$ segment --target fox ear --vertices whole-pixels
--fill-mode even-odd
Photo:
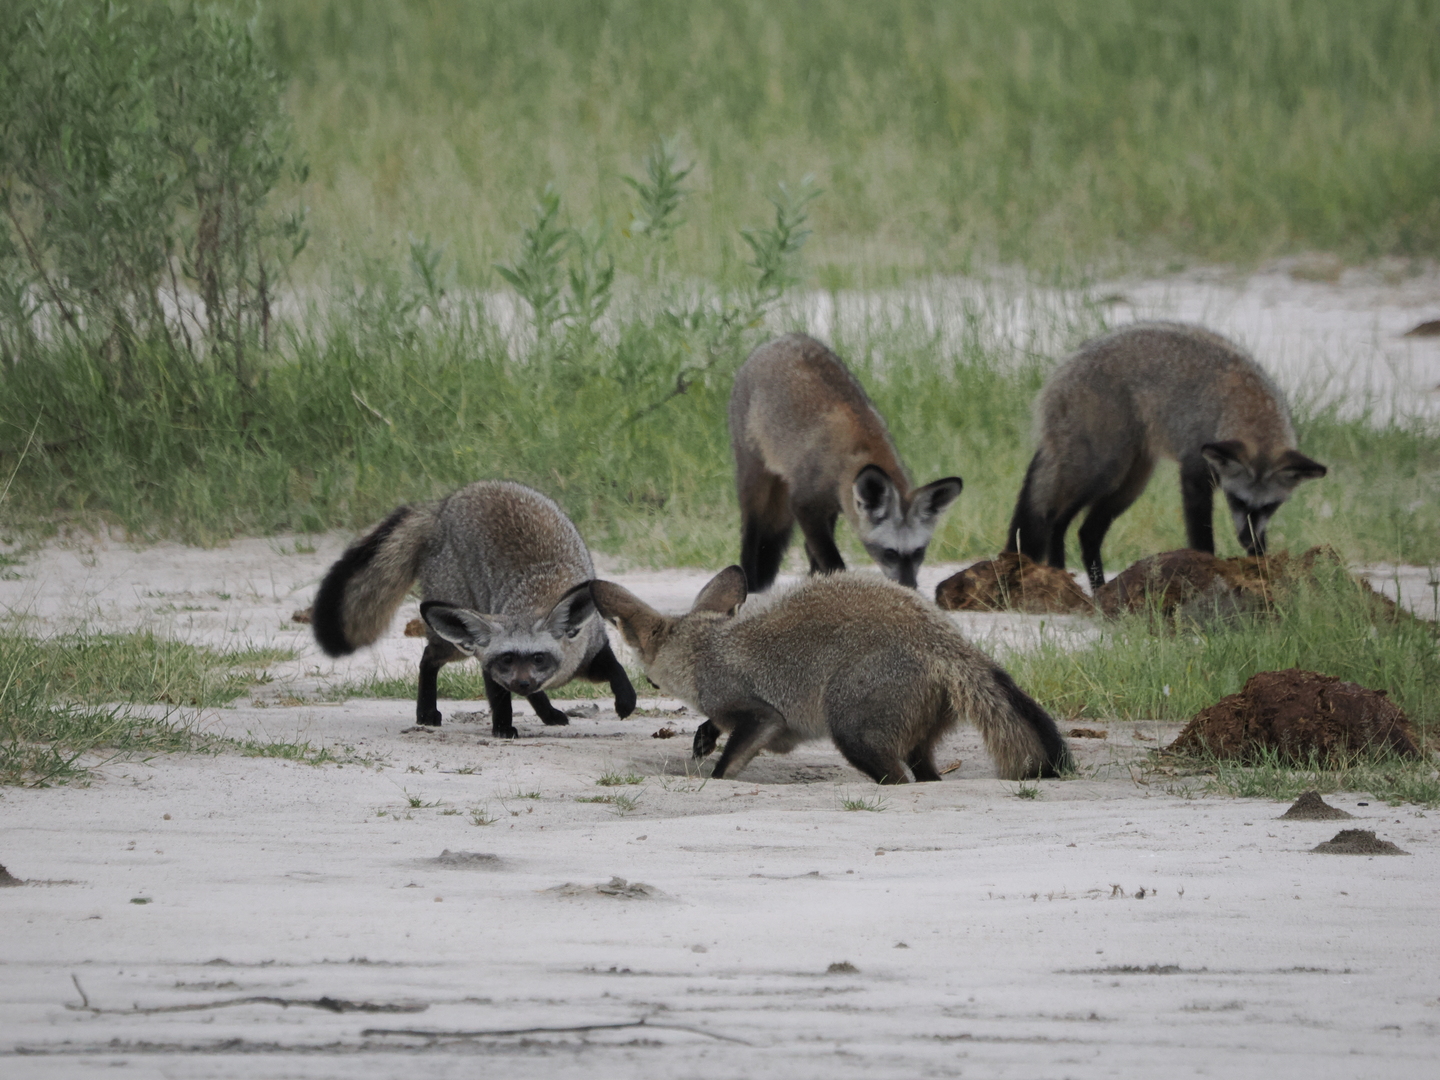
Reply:
[[[898,517],[900,506],[899,494],[891,477],[881,467],[871,464],[859,470],[853,485],[855,507],[860,516],[872,524],[878,524],[885,520]]]
[[[587,581],[568,590],[537,626],[537,630],[548,633],[557,639],[576,637],[595,612],[595,604]]]
[[[1327,467],[1294,450],[1288,450],[1281,454],[1277,463],[1277,472],[1286,473],[1293,477],[1295,482],[1322,477],[1328,473]]]
[[[648,664],[654,660],[660,644],[672,621],[649,606],[622,586],[602,580],[589,582],[589,589],[596,608],[602,617],[616,626],[627,644],[639,652],[643,663]]]
[[[959,496],[963,487],[963,481],[958,477],[947,477],[927,484],[914,492],[908,517],[916,524],[927,527],[933,527],[935,521]]]
[[[746,599],[748,592],[745,575],[741,567],[733,565],[721,571],[703,588],[692,606],[692,611],[702,611],[719,612],[733,615],[735,611]]]
[[[422,618],[435,634],[471,655],[484,650],[492,637],[500,633],[502,629],[499,623],[478,612],[458,607],[441,601],[424,601],[420,609]]]

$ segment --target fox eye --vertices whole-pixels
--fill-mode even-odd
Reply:
[[[894,563],[900,560],[900,554],[896,549],[890,548],[885,548],[882,554],[884,561],[888,563]]]
[[[531,658],[532,662],[538,665],[545,663],[548,658],[547,654],[542,652],[538,652],[533,654]]]

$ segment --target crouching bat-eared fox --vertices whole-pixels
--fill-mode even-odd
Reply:
[[[1268,522],[1301,481],[1325,476],[1327,468],[1299,452],[1283,394],[1253,359],[1233,343],[1202,328],[1178,322],[1139,323],[1085,343],[1052,373],[1036,400],[1037,450],[1027,471],[1008,533],[1006,548],[1061,568],[1065,566],[1065,533],[1071,521],[1084,508],[1090,509],[1079,530],[1082,560],[1094,588],[1105,583],[1100,548],[1110,524],[1141,495],[1159,457],[1178,461],[1188,545],[1193,549],[1214,554],[1213,491],[1223,491],[1239,541],[1249,555],[1264,555]]]
[[[802,531],[812,573],[829,573],[846,569],[834,539],[836,520],[842,513],[850,522],[868,552],[887,577],[911,588],[941,513],[960,495],[962,479],[949,476],[913,490],[883,419],[843,361],[823,345],[804,334],[790,334],[756,348],[736,374],[729,405],[729,422],[742,524],[741,563],[750,592],[761,592],[774,582],[796,522]]]
[[[420,665],[417,695],[417,724],[438,727],[437,674],[444,664],[474,656],[480,659],[495,737],[515,738],[511,694],[523,694],[545,725],[567,725],[568,718],[550,703],[545,692],[579,677],[610,684],[621,719],[633,712],[637,696],[596,615],[588,583],[595,577],[590,555],[573,523],[551,499],[519,483],[481,481],[464,487],[436,503],[400,507],[346,550],[324,577],[314,603],[312,626],[316,640],[329,656],[343,656],[377,640],[417,579],[424,599],[420,610],[430,632]]]
[[[849,762],[880,784],[906,783],[906,767],[917,781],[940,781],[933,755],[936,744],[961,719],[975,723],[1002,778],[1052,777],[1072,769],[1070,753],[1052,717],[988,657],[970,645],[944,613],[912,590],[870,575],[841,574],[809,578],[794,587],[747,602],[746,574],[732,565],[706,584],[687,615],[663,616],[618,584],[599,580],[590,585],[597,608],[638,654],[646,676],[667,694],[678,698],[708,717],[694,737],[694,755],[701,759],[714,750],[720,733],[730,734],[712,777],[733,779],[762,749],[783,754],[805,741],[830,737]]]

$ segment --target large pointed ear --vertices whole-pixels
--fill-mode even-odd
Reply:
[[[741,567],[733,565],[723,570],[704,586],[692,606],[692,611],[706,611],[732,614],[747,597],[748,591],[745,575]]]
[[[1228,440],[1203,444],[1201,450],[1202,456],[1213,465],[1219,468],[1228,464],[1243,464],[1248,456],[1244,443],[1238,440]]]
[[[595,604],[587,581],[567,591],[549,612],[537,625],[537,630],[548,633],[555,638],[574,638],[596,612]]]
[[[936,520],[958,497],[963,487],[963,481],[958,477],[947,477],[927,484],[914,492],[908,517],[911,522],[922,527],[933,527]]]
[[[1305,480],[1323,477],[1328,473],[1327,467],[1294,450],[1288,450],[1279,456],[1275,471],[1291,475],[1295,483]]]
[[[880,467],[872,464],[860,469],[853,484],[853,495],[857,513],[871,524],[876,525],[888,519],[898,519],[900,515],[900,497],[892,478]]]
[[[492,638],[502,632],[501,624],[481,613],[439,601],[424,601],[420,609],[422,618],[435,634],[471,655],[482,652]]]
[[[659,646],[673,621],[650,607],[622,586],[608,581],[598,580],[589,583],[594,604],[602,617],[616,626],[627,643],[639,652],[643,663],[648,664],[653,661]]]

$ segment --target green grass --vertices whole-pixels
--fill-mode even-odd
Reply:
[[[1004,662],[1019,683],[1058,717],[1187,720],[1220,697],[1235,692],[1256,672],[1300,667],[1387,691],[1423,734],[1435,730],[1440,717],[1440,653],[1435,625],[1411,618],[1377,621],[1363,591],[1337,568],[1329,571],[1322,563],[1313,585],[1297,587],[1290,596],[1276,603],[1274,616],[1256,615],[1202,627],[1187,622],[1159,628],[1144,614],[1101,624],[1100,640],[1070,652],[1050,641],[1033,650],[1004,652]]]
[[[87,761],[113,756],[232,747],[257,755],[316,760],[317,750],[278,753],[277,744],[237,743],[208,736],[195,729],[192,708],[217,706],[235,699],[264,678],[260,667],[293,655],[282,650],[245,650],[229,653],[179,643],[147,633],[90,635],[76,633],[37,639],[6,627],[0,634],[0,783],[38,785],[84,780],[88,775]],[[130,706],[171,705],[162,715],[150,715]]]
[[[842,797],[840,804],[842,810],[853,812],[882,812],[889,808],[885,798],[878,796],[871,797]]]
[[[1097,0],[1084,4],[1023,0],[805,5],[726,0],[697,6],[638,0],[383,5],[342,0],[300,0],[268,9],[300,142],[312,164],[310,181],[289,197],[310,207],[309,272],[319,277],[355,253],[389,262],[411,235],[445,237],[457,252],[460,283],[486,285],[538,189],[551,180],[568,193],[575,219],[629,227],[633,208],[615,180],[642,173],[641,157],[657,137],[674,134],[697,166],[687,185],[702,195],[665,262],[685,275],[732,271],[744,253],[734,231],[756,215],[768,184],[810,172],[827,194],[817,210],[816,278],[824,285],[863,287],[1000,260],[1044,268],[1118,258],[1236,260],[1318,247],[1355,257],[1440,251],[1439,6],[1429,0],[1214,0]]]
[[[639,793],[632,795],[613,793],[612,794],[584,797],[577,797],[574,801],[578,803],[590,803],[611,805],[616,813],[627,813],[637,808],[639,803]]]
[[[1201,789],[1237,797],[1292,801],[1308,790],[1326,794],[1340,791],[1366,793],[1393,806],[1410,803],[1430,808],[1440,807],[1440,777],[1431,758],[1417,760],[1383,756],[1358,756],[1341,763],[1312,761],[1300,767],[1270,751],[1259,762],[1242,764],[1208,755],[1195,757],[1165,757],[1164,768],[1185,777],[1180,786],[1190,790],[1198,777]]]
[[[633,772],[620,772],[611,770],[604,773],[595,783],[600,786],[610,787],[642,784],[645,778]]]
[[[482,669],[478,663],[461,661],[448,665],[440,670],[437,682],[437,691],[440,701],[486,701]],[[376,676],[340,685],[328,692],[329,696],[342,699],[347,697],[413,699],[416,693],[416,675],[409,674],[386,677]],[[553,691],[547,691],[548,696],[561,700],[611,700],[613,695],[608,683],[592,683],[584,679],[577,679]],[[637,671],[629,671],[633,685],[647,685]],[[414,657],[417,664],[424,642],[416,639]]]

